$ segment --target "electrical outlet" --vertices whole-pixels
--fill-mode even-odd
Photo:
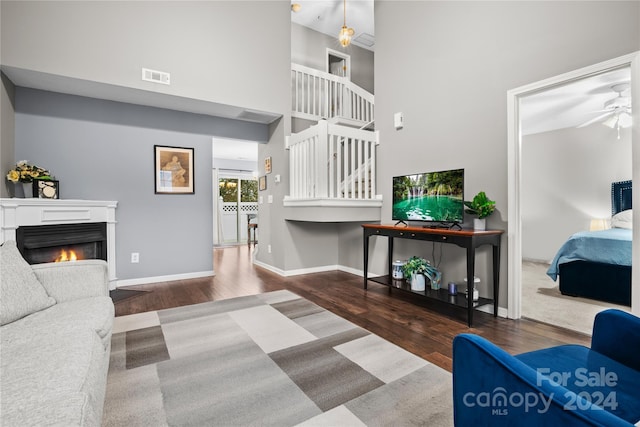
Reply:
[[[270,244],[267,246],[267,251],[268,253],[272,253],[272,248]]]
[[[139,263],[139,253],[135,252],[131,253],[131,263]]]
[[[269,194],[271,195],[268,195],[268,203],[273,203],[273,195]]]

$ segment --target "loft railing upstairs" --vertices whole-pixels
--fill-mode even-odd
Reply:
[[[324,199],[351,201],[381,201],[381,196],[376,194],[376,147],[379,142],[379,133],[330,123],[324,119],[304,131],[287,137],[286,147],[289,151],[290,169],[290,189],[289,196],[285,197],[285,202],[295,200]]]
[[[374,118],[374,95],[354,84],[345,77],[341,77],[297,64],[291,64],[292,94],[292,116],[299,118],[315,121],[337,117],[362,123],[371,122]]]

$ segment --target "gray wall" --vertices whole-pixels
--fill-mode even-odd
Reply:
[[[521,186],[522,238],[522,257],[526,259],[550,262],[558,249],[571,234],[589,229],[591,218],[609,218],[611,214],[611,182],[632,179],[631,144],[630,128],[621,130],[621,139],[617,141],[617,131],[596,123],[590,126],[578,129],[572,128],[525,136],[522,141],[522,177]]]
[[[376,47],[376,126],[380,131],[378,189],[385,198],[382,214],[383,223],[391,220],[391,177],[400,174],[465,167],[465,196],[469,198],[482,189],[497,202],[497,211],[488,220],[488,227],[507,230],[507,125],[506,92],[510,89],[632,52],[640,49],[639,2],[449,2],[377,1],[375,5]],[[442,265],[446,280],[464,278],[464,255],[459,255],[457,248],[446,248]],[[506,235],[503,240],[500,305],[505,306],[507,293]],[[398,249],[399,257],[415,253],[430,254],[430,249],[424,244],[414,249],[407,244]],[[361,241],[346,239],[341,242],[340,252],[361,251]],[[393,130],[393,113],[404,111],[405,125],[401,131]],[[486,285],[486,261],[479,257],[479,275]],[[386,259],[384,244],[376,246],[374,257]],[[397,28],[411,28],[411,37]],[[489,294],[485,288],[480,288],[481,295]]]
[[[116,234],[116,258],[118,280],[208,271],[212,270],[212,153],[211,134],[224,134],[249,138],[262,131],[262,126],[199,115],[23,88],[16,88],[16,158],[26,159],[48,168],[60,182],[61,197],[67,199],[118,200]],[[154,193],[154,145],[176,146],[194,148],[195,195],[167,195]],[[140,252],[140,264],[130,264],[130,252]]]
[[[37,2],[3,1],[0,5],[2,16],[2,67],[63,77],[72,81],[105,84],[192,99],[283,114],[283,118],[268,127],[248,125],[236,128],[203,122],[202,116],[137,107],[128,117],[122,113],[133,111],[124,104],[111,108],[103,101],[92,100],[90,109],[67,105],[72,112],[65,116],[54,108],[41,115],[37,102],[25,102],[15,143],[15,158],[35,154],[29,160],[40,160],[62,178],[62,197],[121,199],[118,211],[118,274],[122,279],[211,270],[211,136],[269,142],[259,149],[260,158],[271,156],[274,160],[274,173],[285,174],[288,169],[284,147],[284,131],[290,127],[290,5],[283,1],[124,2]],[[144,162],[150,157],[153,143],[196,147],[196,196],[166,196],[142,195],[153,176],[140,171],[140,184],[118,176],[110,181],[102,178],[90,192],[87,183],[79,183],[90,171],[88,164],[62,159],[80,148],[83,140],[95,141],[98,154],[114,163],[117,159],[110,148],[117,148],[117,156],[131,156],[127,161]],[[185,224],[185,216],[190,230],[177,237],[182,244],[194,227],[201,225],[192,248],[199,253],[194,260],[186,261],[186,254],[170,260],[158,243],[172,240],[171,233]],[[284,235],[284,221],[268,213],[269,207],[261,206],[261,237]],[[171,72],[171,87],[140,81],[141,67]],[[276,243],[277,250],[266,260],[275,265],[283,265],[286,246]],[[135,250],[141,253],[140,265],[129,265],[129,253]],[[13,141],[2,139],[2,153],[11,153]],[[95,153],[80,150],[71,160]],[[42,137],[49,132],[59,136],[55,139]],[[123,194],[133,185],[139,191]],[[34,131],[40,132],[31,141],[28,135]],[[289,188],[286,175],[281,188]],[[285,192],[275,194],[280,203]],[[104,108],[109,119],[100,118]],[[142,234],[128,235],[139,228]],[[186,199],[198,206],[184,205]],[[101,133],[117,138],[107,140]],[[12,113],[1,119],[11,120]]]
[[[2,0],[2,65],[91,81],[267,111],[285,112],[273,109],[275,90],[273,71],[289,66],[280,62],[282,50],[289,56],[290,6],[282,1],[117,1],[27,1],[6,1]],[[170,86],[141,81],[141,67],[170,72],[172,79]]]
[[[2,179],[2,185],[0,185],[0,197],[9,197],[8,182],[5,178],[6,173],[15,165],[14,145],[15,133],[14,108],[15,94],[15,88],[13,84],[4,74],[0,72],[0,167],[0,179]]]
[[[345,54],[350,55],[351,67],[351,81],[357,85],[374,94],[374,52],[362,48],[352,44],[346,48],[339,45],[336,37],[332,37],[327,35],[300,25],[293,23],[291,25],[291,62],[295,63],[326,72],[326,49],[328,48]]]

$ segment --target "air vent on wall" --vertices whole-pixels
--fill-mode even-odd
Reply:
[[[142,80],[161,84],[170,85],[170,73],[164,72],[143,68],[142,69]]]

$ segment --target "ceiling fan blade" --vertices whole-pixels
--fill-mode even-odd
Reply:
[[[613,128],[617,127],[618,124],[620,120],[620,115],[618,114],[614,114],[616,115],[613,115],[603,122],[604,125],[609,127],[613,129]]]
[[[576,127],[578,128],[582,128],[599,121],[615,113],[614,111],[609,111],[596,117]]]

